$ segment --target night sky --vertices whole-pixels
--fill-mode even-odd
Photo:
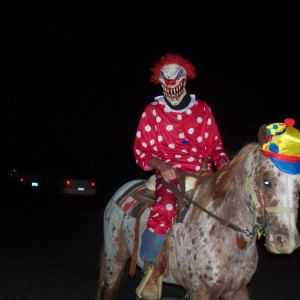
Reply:
[[[285,1],[138,1],[134,5],[127,1],[97,1],[13,1],[1,11],[1,65],[3,121],[6,153],[1,162],[6,166],[35,164],[41,166],[60,166],[76,164],[91,168],[95,173],[117,171],[119,166],[135,169],[132,147],[137,124],[143,109],[157,94],[161,94],[160,87],[150,82],[150,68],[166,53],[180,53],[195,64],[198,74],[197,79],[188,82],[188,91],[207,101],[214,113],[226,147],[230,153],[234,153],[246,143],[256,140],[258,129],[262,124],[280,121],[287,117],[295,118],[299,125],[299,47],[300,11]]]

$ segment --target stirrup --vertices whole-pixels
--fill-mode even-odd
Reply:
[[[144,266],[142,270],[143,276],[142,274],[142,279],[137,288],[136,289],[136,296],[139,298],[137,299],[142,299],[141,293],[145,286],[148,281],[153,273],[154,270],[154,266],[155,262],[145,261],[144,264]]]
[[[143,271],[143,277],[140,283],[136,289],[136,293],[137,299],[143,299],[142,292],[149,281],[154,271],[155,263],[156,262],[152,262],[146,261],[143,268],[142,273]],[[157,279],[158,296],[157,300],[161,298],[162,286],[162,276],[159,276]]]

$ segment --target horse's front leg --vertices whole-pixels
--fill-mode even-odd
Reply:
[[[221,295],[220,292],[218,294],[214,289],[201,286],[201,287],[194,291],[188,291],[187,295],[189,296],[188,299],[191,300],[200,300],[198,299],[205,300],[250,300],[249,296],[248,289],[247,287],[242,287],[233,294],[234,293],[228,293]]]
[[[201,299],[202,300],[214,300],[219,299],[214,296],[216,295],[213,295],[211,289],[204,285],[200,285],[197,289],[188,289],[187,293],[188,299],[189,300],[197,300]]]
[[[248,288],[246,287],[241,287],[237,292],[230,297],[225,297],[224,300],[248,300],[250,299],[249,296]]]

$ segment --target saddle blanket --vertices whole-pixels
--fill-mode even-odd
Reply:
[[[131,194],[134,191],[138,191],[145,188],[144,187],[145,180],[141,180],[141,181],[136,183],[129,188],[116,200],[116,204],[127,214],[135,218],[137,217],[139,210],[141,206],[141,203],[132,197]],[[187,208],[185,208],[177,217],[175,223],[182,223],[186,214],[187,210]]]
[[[144,180],[140,180],[142,181],[136,183],[125,191],[116,201],[116,204],[127,214],[131,216],[136,218],[138,214],[139,210],[141,206],[141,203],[134,199],[131,195],[132,191],[137,191],[144,188]]]

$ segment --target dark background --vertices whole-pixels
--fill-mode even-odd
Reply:
[[[9,1],[1,11],[1,81],[3,85],[1,92],[2,115],[1,119],[3,152],[1,169],[17,165],[36,165],[43,168],[73,165],[90,169],[97,175],[111,174],[116,181],[129,180],[131,176],[140,176],[144,173],[135,165],[132,148],[136,128],[143,109],[156,95],[161,93],[160,87],[150,82],[150,68],[166,53],[179,53],[193,62],[198,72],[198,78],[187,83],[189,91],[210,104],[229,153],[233,154],[246,143],[255,140],[259,128],[263,123],[281,122],[288,116],[299,122],[299,100],[298,95],[299,83],[299,10],[288,1],[141,1],[134,2],[98,1],[44,0],[40,1]]]

